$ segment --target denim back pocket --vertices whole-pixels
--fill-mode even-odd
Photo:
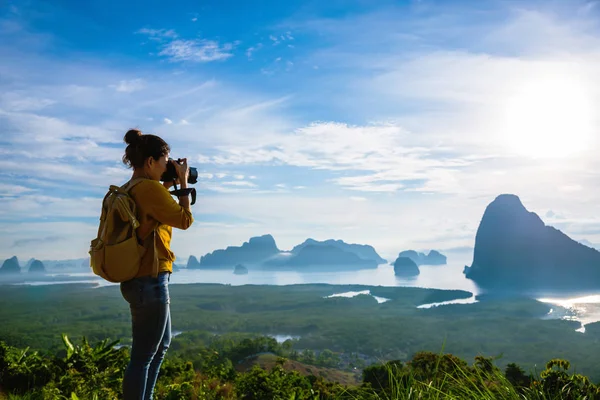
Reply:
[[[134,278],[134,279],[124,282],[120,284],[120,288],[123,298],[132,306],[142,306],[144,303],[144,297],[143,290],[144,292],[143,283],[138,279]]]

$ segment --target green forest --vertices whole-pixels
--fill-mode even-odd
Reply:
[[[163,399],[297,399],[496,398],[594,398],[600,370],[595,359],[600,349],[600,333],[596,324],[588,325],[584,334],[575,331],[579,325],[571,321],[543,319],[549,310],[549,305],[525,298],[487,299],[474,303],[421,309],[418,305],[472,296],[467,292],[417,288],[322,285],[318,284],[282,286],[250,285],[189,284],[170,286],[174,337],[159,379],[157,397]],[[39,286],[3,286],[0,292],[0,394],[8,399],[90,398],[107,399],[118,398],[123,371],[128,359],[130,328],[129,309],[116,286],[96,288],[88,284]],[[372,295],[391,299],[380,304],[370,295],[327,298],[331,294],[369,289]],[[289,336],[288,340],[278,342],[273,335]]]

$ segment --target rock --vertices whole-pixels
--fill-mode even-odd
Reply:
[[[272,266],[299,267],[319,266],[323,267],[376,268],[378,263],[374,260],[366,260],[359,257],[355,253],[343,250],[333,245],[327,246],[321,244],[317,245],[307,245],[301,248],[296,254],[292,253],[286,257],[278,257],[268,261],[266,264]]]
[[[406,250],[401,252],[400,251],[398,258],[408,258],[412,260],[417,266],[421,264],[422,258],[424,258],[424,254],[423,253],[419,253],[413,250]]]
[[[202,267],[195,256],[191,255],[188,259],[187,264],[187,268],[190,269],[197,269]]]
[[[0,274],[18,274],[21,272],[18,260],[16,256],[13,256],[12,258],[5,260],[0,268]]]
[[[297,254],[305,247],[310,245],[313,246],[333,246],[345,251],[353,253],[359,257],[366,260],[373,260],[379,264],[384,264],[388,262],[379,256],[373,247],[369,245],[355,244],[348,244],[341,240],[335,240],[331,239],[324,241],[318,241],[310,238],[301,244],[294,247],[291,252]]]
[[[473,263],[465,271],[466,277],[473,280],[481,287],[502,290],[561,290],[565,289],[578,290],[600,287],[600,252],[576,242],[560,231],[545,224],[537,214],[528,211],[517,196],[506,194],[499,196],[487,206],[476,234]]]
[[[394,263],[394,271],[395,275],[404,276],[415,276],[420,274],[418,266],[411,258],[407,257],[398,257]]]
[[[447,264],[447,260],[446,256],[435,250],[431,250],[426,256],[424,253],[417,252],[413,250],[407,250],[399,253],[399,257],[404,257],[409,258],[415,262],[418,266],[423,265],[443,265]]]
[[[446,265],[447,263],[447,257],[439,252],[435,250],[431,250],[425,257],[425,259],[422,265]]]
[[[233,273],[237,275],[241,275],[248,274],[248,269],[244,266],[241,264],[235,265]]]
[[[258,237],[254,237],[240,247],[230,246],[225,249],[217,250],[200,258],[200,267],[232,267],[240,263],[249,264],[258,264],[272,256],[280,252],[276,245],[274,238],[270,235],[265,235]]]
[[[45,274],[46,270],[44,265],[40,260],[34,259],[30,264],[30,268],[29,266],[28,272],[34,274]]]

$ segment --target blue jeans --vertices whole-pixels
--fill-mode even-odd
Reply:
[[[120,288],[123,296],[130,306],[132,321],[132,340],[131,357],[123,379],[123,395],[125,400],[151,400],[161,365],[171,341],[170,303],[168,285],[170,274],[166,272],[159,274],[157,278],[149,277],[140,277],[121,283]]]

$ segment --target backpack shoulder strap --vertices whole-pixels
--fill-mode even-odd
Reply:
[[[147,180],[147,178],[134,178],[136,179],[132,179],[122,186],[119,188],[122,190],[126,193],[129,193],[133,187],[134,187],[140,183],[145,180]]]
[[[108,222],[106,219],[110,209],[112,208],[115,200],[114,196],[110,196],[111,192],[110,189],[103,201],[103,206],[101,217],[100,229],[101,231],[98,236],[101,241],[105,243],[107,238],[108,232]],[[109,205],[104,204],[107,200],[111,200]]]

